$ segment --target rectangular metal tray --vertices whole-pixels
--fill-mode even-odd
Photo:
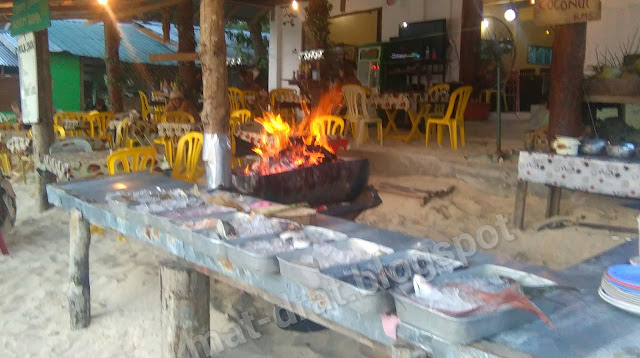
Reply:
[[[537,319],[534,314],[507,306],[495,311],[462,317],[453,317],[429,308],[411,299],[407,294],[413,294],[413,283],[408,283],[392,291],[395,300],[396,314],[402,322],[432,334],[450,343],[465,344],[494,335]],[[553,281],[528,273],[496,265],[483,265],[438,276],[431,282],[437,284],[454,278],[458,279],[468,277],[484,277],[490,275],[497,275],[510,278],[518,282],[524,287],[540,287],[556,285]],[[537,305],[542,311],[548,314],[555,309],[555,304],[543,296],[532,299],[533,303]]]
[[[308,288],[314,289],[318,289],[322,287],[322,282],[324,274],[317,268],[304,265],[298,262],[299,258],[304,255],[312,255],[314,251],[313,247],[309,248],[276,255],[277,256],[281,275],[285,278],[298,283]],[[365,240],[354,238],[335,242],[331,244],[337,248],[343,250],[352,250],[356,248],[363,249],[372,252],[382,251],[385,254],[393,253],[393,249]]]
[[[253,272],[260,275],[271,275],[280,273],[278,260],[276,254],[268,255],[263,255],[244,249],[243,246],[250,242],[256,241],[276,239],[279,237],[279,234],[269,234],[259,236],[232,240],[228,241],[228,249],[227,247],[228,258],[233,265]],[[335,241],[344,240],[348,239],[347,235],[333,230],[314,226],[305,226],[301,229],[307,235],[315,238],[319,238],[319,241]]]
[[[406,250],[353,264],[331,267],[320,271],[324,274],[322,288],[328,292],[338,292],[340,300],[346,301],[349,307],[360,313],[389,313],[395,310],[393,298],[389,290],[393,288],[412,281],[413,276],[417,274],[422,275],[430,279],[442,273],[447,273],[464,266],[463,262],[427,252],[415,250]]]

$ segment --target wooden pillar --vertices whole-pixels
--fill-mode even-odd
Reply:
[[[121,38],[117,22],[112,20],[107,14],[104,20],[105,56],[107,79],[107,85],[111,110],[115,113],[123,111],[123,105],[121,88],[122,82],[121,66],[119,56],[119,46]]]
[[[162,357],[167,358],[200,357],[210,357],[210,341],[208,333],[210,329],[209,294],[210,284],[209,277],[196,271],[185,263],[173,260],[160,262],[161,306],[162,338]]]
[[[521,181],[518,181],[516,189],[515,202],[514,207],[513,220],[513,224],[516,229],[522,230],[524,226],[524,222],[528,184],[525,180]]]
[[[267,60],[268,52],[263,38],[262,37],[262,26],[260,22],[261,18],[259,18],[247,23],[250,35],[250,38],[255,55],[257,60]]]
[[[49,148],[55,140],[53,129],[53,123],[52,82],[48,38],[48,32],[46,29],[40,31],[34,32],[38,78],[39,123],[32,125],[33,139],[33,152],[35,160],[39,160],[41,154],[48,154]],[[46,185],[51,182],[51,176],[44,175],[40,175],[36,172],[35,178],[36,182],[36,191],[37,209],[41,212],[49,208],[50,204],[48,202],[46,191]]]
[[[89,222],[83,219],[81,212],[73,210],[70,216],[69,226],[70,230],[70,244],[69,277],[70,283],[68,295],[69,299],[70,324],[72,330],[88,327],[91,320],[90,283],[89,276],[89,252],[91,235]]]
[[[203,96],[204,102],[202,119],[206,133],[221,134],[228,134],[229,128],[229,107],[227,91],[228,83],[226,61],[226,46],[224,28],[225,21],[224,14],[224,0],[201,0],[200,23],[201,29],[199,50],[203,77]]]
[[[459,77],[460,81],[466,84],[475,84],[477,79],[478,60],[480,51],[481,29],[481,24],[483,17],[483,4],[482,0],[463,0],[462,4],[461,25],[462,30],[460,44],[460,56]]]
[[[584,94],[583,89],[583,71],[585,58],[586,38],[586,23],[559,25],[555,27],[555,35],[553,45],[553,56],[551,70],[551,84],[549,98],[549,129],[548,136],[551,141],[556,135],[577,136],[581,135],[583,127],[581,117],[581,112]]]
[[[184,0],[177,5],[178,38],[179,36],[178,52],[183,53],[195,53],[196,48],[196,44],[194,32],[194,12],[192,0]],[[199,90],[196,85],[197,81],[196,75],[197,71],[194,61],[179,61],[179,75],[181,84],[184,86],[184,95],[191,100],[195,100],[197,95],[196,91]]]

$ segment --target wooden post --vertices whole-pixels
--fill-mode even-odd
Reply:
[[[39,123],[32,125],[33,139],[33,154],[36,161],[39,160],[41,154],[48,154],[49,148],[54,141],[53,123],[52,82],[48,38],[48,32],[46,29],[40,31],[34,32],[35,42],[38,79]],[[36,191],[37,209],[42,212],[50,207],[47,197],[46,190],[46,185],[51,182],[51,177],[46,175],[41,176],[36,172],[35,178],[36,182]]]
[[[559,215],[560,207],[561,191],[561,187],[549,186],[549,189],[547,201],[546,216],[547,218]]]
[[[188,264],[172,260],[160,262],[161,307],[162,337],[162,357],[167,358],[198,357],[210,357],[210,352],[209,332],[210,328],[209,296],[210,282],[209,277],[192,269]]]
[[[513,224],[516,229],[522,230],[523,228],[525,212],[527,191],[528,187],[528,182],[524,181],[518,181],[516,189],[515,201],[513,217]]]
[[[107,84],[111,109],[112,112],[117,113],[123,111],[123,104],[121,88],[122,75],[121,74],[121,68],[119,56],[119,46],[121,38],[117,22],[112,20],[107,13],[104,20],[105,56],[107,79]]]
[[[70,220],[69,224],[70,232],[70,250],[69,273],[70,286],[69,287],[69,305],[71,329],[75,330],[89,326],[91,319],[90,285],[89,274],[89,252],[91,235],[89,222],[83,219],[81,212],[73,210],[70,215]]]
[[[205,133],[222,134],[228,134],[229,128],[229,107],[227,90],[228,84],[226,61],[226,46],[224,28],[225,21],[224,14],[224,0],[202,0],[200,11],[201,26],[200,45],[200,55],[203,79],[203,98],[204,102],[202,119],[204,124]]]
[[[196,48],[196,44],[194,32],[194,12],[192,0],[183,0],[177,7],[178,29],[178,35],[179,39],[178,48],[178,52],[183,53],[195,53]],[[196,85],[197,80],[196,77],[197,70],[194,61],[179,61],[179,75],[181,83],[184,87],[184,95],[191,100],[195,100],[196,94],[199,90]]]
[[[481,36],[481,24],[483,15],[483,4],[482,0],[463,0],[462,5],[462,11],[461,26],[462,30],[460,44],[460,56],[459,77],[460,81],[466,84],[475,84],[477,79],[477,71],[480,48],[479,48]]]
[[[265,61],[268,60],[268,52],[263,38],[262,37],[262,26],[260,22],[261,18],[258,18],[253,21],[247,22],[247,25],[249,30],[251,43],[257,60],[259,61],[261,60]]]
[[[551,84],[549,98],[549,111],[550,111],[548,136],[551,141],[556,135],[577,136],[581,135],[583,128],[581,117],[582,104],[584,96],[583,83],[586,40],[586,23],[577,23],[579,24],[559,25],[555,27],[555,35],[553,45],[553,56],[551,70]]]

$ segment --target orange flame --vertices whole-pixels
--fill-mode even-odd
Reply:
[[[319,101],[317,107],[310,113],[304,102],[300,104],[305,112],[310,114],[299,123],[288,124],[282,117],[271,112],[264,114],[263,118],[256,118],[256,121],[262,124],[264,131],[257,146],[252,150],[260,156],[261,160],[246,167],[243,172],[247,175],[253,172],[262,175],[278,173],[300,167],[304,167],[321,164],[325,159],[325,152],[335,154],[334,150],[329,143],[323,123],[313,123],[319,115],[332,114],[340,104],[342,96],[340,91],[332,91],[323,96]],[[301,139],[296,140],[290,141],[293,137]]]

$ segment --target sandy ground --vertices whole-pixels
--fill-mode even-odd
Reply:
[[[514,196],[499,196],[488,194],[458,179],[421,176],[405,176],[401,177],[372,177],[369,182],[374,185],[386,182],[427,190],[439,190],[454,184],[455,190],[446,197],[434,199],[424,207],[420,207],[418,199],[408,198],[380,191],[383,204],[362,214],[356,221],[366,224],[440,241],[456,242],[455,238],[466,233],[474,237],[477,248],[516,260],[557,269],[573,265],[622,243],[626,236],[638,237],[633,235],[573,226],[560,229],[536,231],[537,227],[544,222],[546,200],[532,195],[527,196],[525,231],[514,230],[510,226],[514,204]],[[618,199],[575,192],[561,201],[561,217],[593,223],[637,229],[637,218],[640,211],[623,207]],[[515,239],[509,241],[495,221],[499,214],[510,222],[505,224]],[[487,225],[494,227],[498,233],[497,245],[492,245],[491,235],[482,228]],[[483,236],[478,240],[478,229]],[[468,240],[457,241],[464,243]]]
[[[151,246],[132,239],[121,243],[112,232],[92,239],[90,263],[91,267],[92,320],[89,329],[70,331],[66,293],[68,285],[68,215],[65,211],[53,209],[42,215],[35,214],[33,202],[29,198],[35,194],[32,177],[28,184],[13,182],[18,200],[18,220],[12,234],[6,240],[11,256],[0,256],[0,358],[69,357],[160,357],[160,291],[157,262],[165,256]],[[363,347],[340,335],[329,331],[306,333],[283,331],[272,323],[259,327],[261,337],[252,340],[247,330],[230,342],[247,341],[234,347],[224,344],[223,351],[215,357],[229,358],[275,358],[366,357],[360,351]],[[254,314],[256,320],[271,314],[272,306],[259,298],[243,295],[238,291],[212,281],[211,290],[212,300],[211,321],[212,329],[224,339],[223,329],[244,311]]]

